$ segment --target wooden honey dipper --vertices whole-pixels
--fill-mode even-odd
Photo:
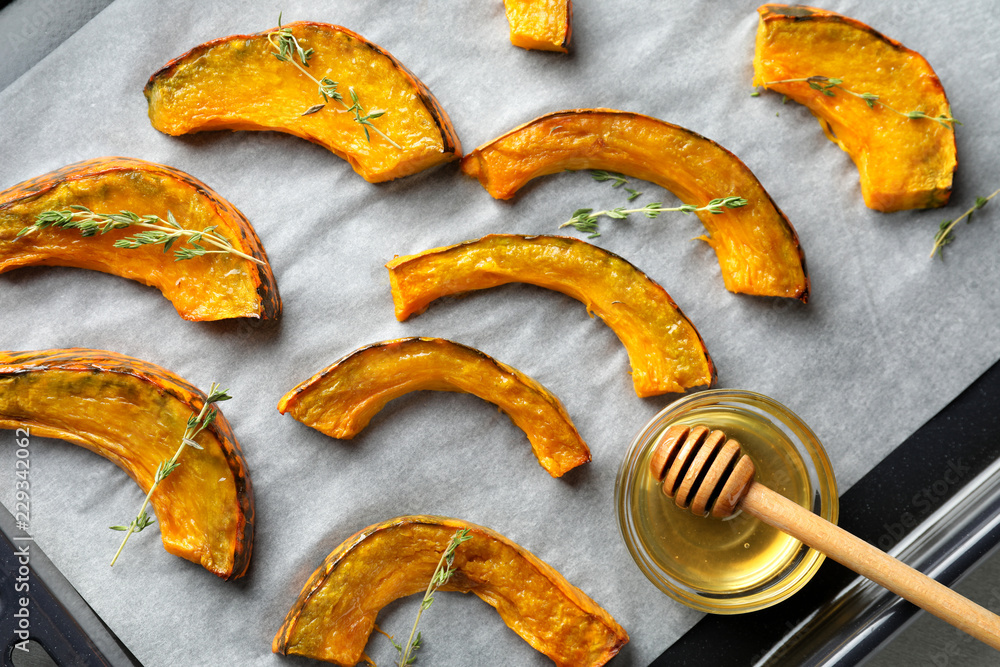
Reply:
[[[663,492],[682,509],[688,509],[696,515],[723,518],[741,510],[782,531],[1000,651],[1000,617],[957,593],[754,480],[755,468],[751,458],[741,454],[741,446],[721,431],[699,426],[673,425],[659,438],[650,461],[651,472],[662,484]]]

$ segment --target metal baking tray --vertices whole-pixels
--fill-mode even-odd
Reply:
[[[141,664],[107,627],[74,588],[36,545],[31,536],[18,528],[14,518],[4,506],[0,504],[0,640],[3,652],[0,661],[2,667],[134,667]]]

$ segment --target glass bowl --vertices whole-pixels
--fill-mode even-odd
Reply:
[[[756,466],[756,480],[835,524],[838,516],[838,496],[834,474],[827,455],[815,434],[789,409],[762,394],[739,390],[708,390],[682,398],[657,414],[633,440],[619,471],[615,491],[616,510],[620,529],[628,550],[643,573],[665,594],[693,608],[710,613],[731,614],[755,611],[783,601],[807,583],[825,558],[821,553],[740,511],[723,520],[695,516],[679,508],[664,494],[649,470],[649,460],[659,436],[672,424],[702,424],[739,441]]]

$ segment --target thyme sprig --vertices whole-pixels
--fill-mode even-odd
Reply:
[[[362,116],[364,111],[359,102],[358,96],[353,88],[349,88],[349,93],[353,103],[346,111],[354,113],[354,120],[361,125],[367,140],[370,144],[371,140],[369,129],[370,128],[382,134],[375,126],[370,123],[370,119],[375,119],[384,115],[385,111],[375,111]],[[386,138],[398,148],[401,148],[390,139]]]
[[[217,226],[209,226],[202,230],[192,230],[183,228],[169,211],[165,220],[155,215],[141,216],[131,211],[123,210],[118,213],[97,213],[82,205],[69,205],[67,209],[43,211],[37,215],[34,223],[21,229],[16,238],[50,227],[69,229],[78,229],[83,237],[89,237],[115,230],[141,226],[145,231],[115,241],[114,247],[124,249],[136,249],[145,245],[163,245],[165,253],[180,239],[185,239],[186,246],[174,251],[175,261],[188,260],[208,254],[231,254],[262,265],[263,261],[236,249],[229,240],[216,231]],[[217,249],[211,250],[205,248],[201,242]]]
[[[813,89],[829,97],[835,97],[834,89],[838,90],[865,101],[869,108],[873,108],[876,104],[898,115],[911,119],[927,119],[938,123],[945,127],[952,129],[954,124],[963,124],[952,117],[942,114],[938,116],[931,116],[922,111],[916,110],[903,112],[883,102],[879,95],[868,92],[857,92],[843,86],[843,79],[816,75],[811,77],[785,79],[765,82],[764,86],[786,83],[806,83]]]
[[[352,102],[351,106],[347,104],[338,90],[339,83],[326,76],[319,80],[308,70],[310,58],[314,55],[314,48],[304,49],[299,43],[290,28],[283,28],[279,14],[278,29],[267,34],[267,40],[278,50],[271,53],[280,61],[291,63],[317,86],[318,93],[325,102],[310,107],[300,115],[305,116],[322,111],[331,101],[338,102],[343,108],[339,113],[352,113],[354,121],[361,126],[368,142],[371,143],[370,130],[373,130],[398,150],[402,150],[402,147],[369,121],[385,115],[385,111],[377,110],[366,113],[359,101],[359,97],[353,88],[349,87],[349,92]]]
[[[396,649],[399,657],[397,667],[405,667],[414,663],[416,659],[415,652],[421,647],[422,635],[416,630],[420,619],[423,612],[430,607],[434,600],[434,593],[452,577],[456,570],[453,566],[455,551],[460,544],[472,539],[469,529],[461,529],[455,533],[442,554],[429,582],[405,647],[401,646],[390,637],[391,641]]]
[[[215,403],[231,399],[228,390],[220,390],[219,385],[213,382],[208,395],[201,409],[197,414],[192,413],[188,420],[178,448],[170,458],[160,462],[157,467],[152,484],[136,517],[127,525],[110,526],[111,530],[122,531],[126,533],[110,565],[114,565],[132,534],[140,532],[154,522],[146,512],[152,495],[160,483],[180,465],[179,458],[187,445],[199,450],[203,448],[193,439],[202,431],[213,423],[218,413],[216,408],[210,407]]]
[[[580,232],[589,234],[588,238],[594,238],[600,236],[598,221],[600,217],[607,217],[613,219],[624,219],[633,213],[641,213],[650,218],[655,218],[664,212],[680,212],[687,215],[694,212],[705,211],[714,214],[720,214],[726,209],[740,208],[748,203],[746,199],[738,196],[729,196],[712,200],[707,204],[700,206],[686,204],[676,207],[665,207],[661,202],[652,202],[640,208],[630,209],[619,207],[608,210],[595,211],[589,208],[583,208],[576,210],[571,218],[562,224],[560,228],[571,226]]]
[[[939,226],[934,238],[934,245],[930,254],[931,259],[937,254],[943,258],[943,247],[954,241],[954,228],[962,219],[966,219],[967,224],[972,221],[973,213],[982,208],[991,200],[1000,193],[1000,189],[985,197],[977,197],[973,206],[960,216],[952,220],[944,220]]]
[[[612,180],[612,188],[618,188],[624,186],[628,181],[627,177],[620,173],[601,170],[590,170],[591,177],[596,181],[601,182]],[[632,201],[640,196],[643,192],[627,187],[622,188],[630,194],[627,201]]]
[[[627,178],[622,174],[615,172],[609,172],[605,170],[590,170],[591,177],[596,181],[600,182],[609,181],[609,180],[613,181],[612,186],[614,189],[622,186],[628,182]]]

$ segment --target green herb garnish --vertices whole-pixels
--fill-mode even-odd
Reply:
[[[159,484],[180,465],[179,458],[185,447],[190,446],[196,449],[203,448],[193,439],[214,421],[217,415],[217,409],[210,407],[215,403],[231,399],[228,390],[220,390],[216,383],[212,383],[209,393],[199,413],[190,415],[178,449],[170,458],[159,463],[156,470],[153,482],[136,517],[127,525],[118,525],[109,527],[113,530],[127,532],[110,564],[113,566],[133,533],[138,533],[153,523],[146,511],[153,493]]]
[[[435,591],[450,579],[456,570],[453,566],[455,551],[459,545],[468,540],[472,539],[469,529],[461,529],[454,534],[443,553],[429,582],[405,647],[398,644],[390,636],[389,638],[396,649],[399,657],[397,667],[405,667],[414,663],[416,659],[415,652],[421,647],[422,635],[416,631],[422,613],[432,605]]]
[[[765,82],[764,87],[776,84],[789,83],[807,83],[812,89],[816,90],[829,97],[835,97],[834,88],[865,101],[870,109],[877,105],[901,116],[911,119],[927,119],[938,123],[945,127],[953,129],[953,124],[962,124],[952,117],[942,114],[935,117],[918,110],[904,112],[896,109],[883,102],[878,95],[868,92],[859,93],[843,86],[843,79],[817,75],[803,78],[796,78]]]
[[[22,228],[16,238],[50,227],[69,229],[78,229],[84,238],[106,233],[112,230],[139,227],[147,230],[115,241],[114,247],[124,249],[136,249],[145,245],[164,245],[164,252],[169,251],[176,241],[183,238],[187,246],[174,250],[175,261],[188,260],[208,254],[231,254],[262,265],[263,261],[237,250],[230,241],[216,231],[217,226],[210,226],[202,230],[191,230],[183,228],[168,211],[166,221],[153,214],[141,216],[131,211],[123,210],[118,213],[97,213],[84,206],[72,205],[63,210],[47,210],[38,214],[33,225]],[[217,249],[211,250],[205,248],[201,242]]]
[[[937,254],[943,258],[943,247],[953,242],[954,238],[954,228],[957,223],[965,218],[967,224],[972,221],[973,213],[982,208],[992,199],[1000,193],[1000,189],[985,197],[977,197],[973,206],[960,216],[952,220],[945,220],[939,224],[939,228],[934,237],[934,245],[929,257],[933,258]]]
[[[613,219],[624,219],[633,213],[641,213],[650,218],[658,217],[662,212],[679,212],[686,214],[702,211],[706,211],[713,214],[720,214],[726,209],[740,208],[748,203],[746,199],[736,196],[712,199],[708,204],[699,207],[693,205],[685,204],[678,207],[665,207],[659,202],[652,202],[640,208],[630,209],[619,207],[608,210],[595,211],[589,208],[577,209],[569,220],[560,225],[560,228],[571,226],[580,232],[589,234],[588,238],[594,238],[600,236],[598,221],[600,217],[607,217]]]
[[[615,172],[610,172],[603,170],[590,170],[591,177],[597,182],[612,181],[612,187],[617,188],[622,186],[628,182],[627,178],[625,175]]]
[[[348,90],[353,104],[347,105],[338,89],[339,83],[326,76],[319,80],[306,69],[314,53],[314,49],[304,49],[299,43],[290,28],[283,28],[279,14],[278,29],[267,34],[268,41],[278,50],[271,53],[280,61],[291,63],[317,86],[318,94],[323,98],[324,102],[310,107],[300,115],[307,116],[323,110],[331,101],[338,102],[343,108],[339,113],[352,113],[354,121],[361,126],[368,142],[371,143],[370,130],[373,130],[398,150],[403,150],[401,146],[369,121],[385,115],[385,111],[377,110],[366,113],[359,101],[358,95],[352,87]]]

